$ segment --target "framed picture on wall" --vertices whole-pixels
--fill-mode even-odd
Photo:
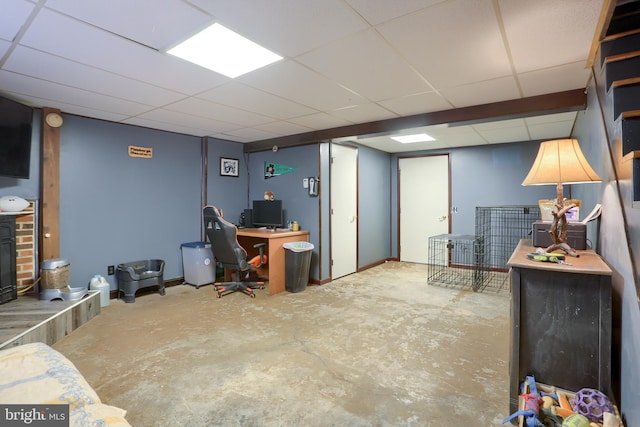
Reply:
[[[239,177],[239,160],[237,159],[220,157],[220,176],[226,176]]]

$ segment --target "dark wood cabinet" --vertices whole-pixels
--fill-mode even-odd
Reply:
[[[0,304],[17,299],[16,257],[16,223],[15,216],[11,215],[0,215]]]
[[[511,317],[510,408],[512,413],[517,410],[519,387],[526,375],[535,375],[536,381],[574,391],[586,387],[598,389],[611,397],[611,337],[612,323],[611,270],[599,256],[591,250],[579,251],[579,258],[567,257],[568,265],[529,260],[527,254],[536,251],[529,240],[522,240],[509,260],[511,287]]]

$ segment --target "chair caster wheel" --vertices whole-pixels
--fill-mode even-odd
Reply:
[[[223,296],[222,295],[218,293],[217,296],[218,300],[219,299]]]
[[[250,297],[253,299],[255,299],[256,295],[254,294],[250,294]]]

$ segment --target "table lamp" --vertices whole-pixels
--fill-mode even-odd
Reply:
[[[567,224],[566,213],[577,205],[567,204],[563,196],[563,183],[569,184],[595,182],[601,182],[601,179],[591,167],[584,156],[576,139],[562,139],[542,142],[535,161],[522,185],[556,185],[557,197],[555,201],[556,210],[553,214],[554,219],[549,230],[553,244],[545,250],[549,252],[560,249],[572,256],[579,256],[573,248],[567,243]]]

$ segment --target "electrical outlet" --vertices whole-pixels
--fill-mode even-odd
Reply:
[[[114,275],[115,270],[114,269],[114,265],[111,265],[107,267],[108,275]]]

